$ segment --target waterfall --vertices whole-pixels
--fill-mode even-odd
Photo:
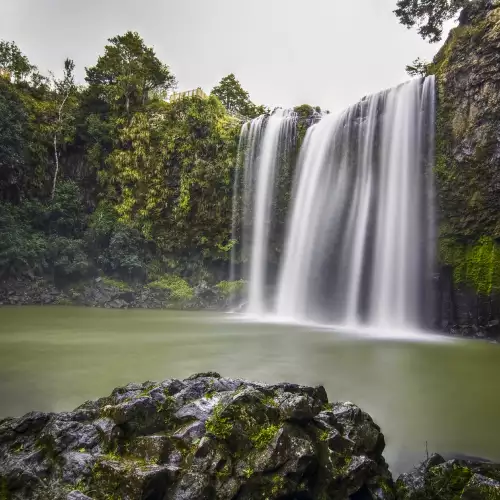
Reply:
[[[383,327],[423,327],[427,316],[431,315],[429,298],[432,294],[432,275],[434,268],[434,192],[432,171],[434,158],[435,82],[433,76],[425,79],[415,79],[397,87],[365,98],[338,115],[326,115],[308,129],[298,156],[279,270],[276,277],[268,274],[269,232],[277,166],[287,132],[290,139],[290,112],[278,112],[266,121],[260,118],[244,126],[242,135],[247,137],[239,147],[245,160],[245,194],[252,199],[252,211],[246,210],[250,266],[245,275],[249,280],[248,311],[257,315],[268,313],[299,321],[313,320],[333,324],[365,324]],[[265,289],[267,284],[274,285],[275,300],[266,300]],[[260,126],[254,142],[249,140],[251,128]]]

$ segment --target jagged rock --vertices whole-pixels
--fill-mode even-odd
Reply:
[[[500,465],[487,462],[455,459],[447,461],[439,455],[434,455],[412,472],[401,475],[396,482],[397,500],[453,500],[457,499],[466,500],[491,500],[500,499]]]
[[[0,422],[0,482],[9,499],[57,498],[76,500],[107,498],[165,500],[288,498],[319,499],[394,499],[393,482],[383,457],[384,439],[379,428],[367,414],[351,403],[328,404],[325,389],[286,384],[269,385],[225,378],[216,373],[204,373],[182,380],[169,380],[159,383],[130,384],[114,390],[109,397],[85,403],[72,412],[56,414],[32,413],[20,418],[6,419]],[[470,487],[485,484],[479,477]]]
[[[66,500],[92,500],[91,498],[84,494],[78,491],[71,491],[66,498]]]

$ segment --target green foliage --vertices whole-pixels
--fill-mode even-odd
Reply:
[[[38,231],[34,231],[22,210],[15,206],[6,203],[0,205],[0,275],[7,276],[12,276],[21,275],[29,273],[42,273],[46,266],[46,255],[48,246],[48,242],[44,234]]]
[[[132,289],[131,288],[126,282],[114,279],[107,277],[102,277],[101,282],[106,286],[117,288],[119,290],[125,292],[131,291]]]
[[[275,425],[270,425],[262,428],[250,438],[253,444],[256,448],[261,450],[267,447],[275,437],[279,430],[279,426]]]
[[[257,106],[251,102],[248,92],[243,89],[240,83],[233,73],[223,78],[217,86],[212,91],[212,95],[217,97],[228,111],[235,113],[248,118],[253,118],[267,112],[263,106]]]
[[[51,197],[54,198],[59,172],[59,158],[61,145],[71,142],[74,138],[75,130],[75,118],[78,101],[76,98],[76,87],[74,77],[74,73],[75,63],[70,59],[65,59],[64,64],[63,78],[59,79],[52,77],[53,85],[55,92],[54,98],[57,111],[53,125],[53,142],[55,166],[52,183]]]
[[[74,181],[67,181],[59,184],[56,189],[54,197],[46,206],[45,218],[44,223],[46,231],[51,234],[56,234],[66,236],[81,236],[87,224],[87,218],[85,214],[79,187]]]
[[[500,293],[500,247],[491,237],[482,237],[480,240],[472,244],[462,243],[457,242],[452,239],[442,238],[440,241],[439,256],[442,263],[452,266],[454,271],[454,280],[456,284],[464,283],[474,288],[477,293],[483,296],[489,296]]]
[[[428,494],[427,498],[431,500],[436,499],[459,499],[465,487],[471,478],[473,473],[468,467],[464,467],[456,464],[446,470],[440,467],[434,467],[429,470],[428,485],[427,483]]]
[[[129,227],[123,224],[119,224],[113,232],[110,239],[108,248],[98,258],[98,262],[103,269],[111,273],[126,277],[130,279],[144,279],[146,264],[148,258],[147,251],[143,237],[137,229]]]
[[[0,77],[0,198],[16,201],[20,198],[20,192],[24,183],[23,175],[24,175],[23,163],[26,145],[26,135],[24,131],[27,126],[27,116],[25,108],[17,95],[12,89],[10,85],[5,82]]]
[[[227,439],[231,435],[233,428],[233,424],[230,418],[221,416],[224,408],[222,404],[220,403],[215,406],[215,407],[209,419],[205,423],[205,427],[207,432],[218,438],[223,439]]]
[[[76,280],[85,277],[91,268],[84,246],[83,240],[81,240],[59,236],[51,236],[48,240],[46,259],[48,269],[52,270],[55,279],[58,280],[69,278]]]
[[[411,65],[407,65],[405,69],[408,75],[412,77],[419,76],[423,77],[427,76],[430,63],[419,58],[415,59]]]
[[[67,58],[60,78],[41,76],[13,43],[0,41],[0,67],[10,71],[10,77],[0,76],[0,234],[0,275],[35,274],[66,281],[103,273],[127,281],[161,280],[165,274],[180,274],[191,279],[212,279],[208,267],[216,268],[219,277],[236,242],[231,238],[232,190],[240,125],[227,111],[215,95],[207,99],[190,98],[168,103],[162,97],[175,83],[174,75],[136,33],[128,32],[110,39],[95,65],[86,69],[87,86],[79,87],[74,82],[74,62]],[[240,112],[252,117],[266,110],[252,104],[236,80],[232,90],[242,90],[236,100]],[[192,296],[184,288],[181,297]]]
[[[227,298],[242,292],[246,284],[245,280],[240,280],[236,281],[222,281],[215,285],[221,295]]]
[[[453,18],[463,7],[470,3],[470,0],[398,0],[397,4],[397,8],[394,12],[402,25],[412,29],[416,24],[418,27],[418,32],[424,39],[428,39],[431,42],[436,42],[441,40],[443,27],[443,23],[448,20]]]
[[[165,275],[160,279],[149,284],[149,287],[154,288],[160,289],[169,290],[171,294],[171,298],[176,301],[187,301],[191,300],[194,296],[194,291],[185,280],[177,276],[173,276]]]
[[[96,65],[86,69],[86,80],[90,86],[95,86],[96,90],[113,109],[124,109],[127,113],[136,109],[147,102],[150,93],[169,89],[175,84],[175,80],[168,67],[157,58],[154,50],[146,45],[138,33],[129,31],[123,35],[108,39],[110,45],[106,45],[104,55],[99,57]]]
[[[20,50],[14,42],[9,42],[0,40],[0,68],[8,71],[13,79],[17,82],[19,82],[27,78],[36,68],[30,64],[28,59]]]

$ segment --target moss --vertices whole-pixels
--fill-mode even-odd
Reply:
[[[54,305],[65,306],[69,306],[73,305],[73,301],[68,298],[64,297],[59,297],[55,300]]]
[[[392,498],[394,494],[394,489],[385,479],[381,478],[378,482],[378,486],[380,487],[382,491],[388,498]]]
[[[220,416],[224,409],[221,403],[220,403],[215,406],[212,414],[205,424],[206,431],[211,434],[221,439],[227,439],[231,435],[233,428],[233,424],[229,418]]]
[[[318,436],[320,441],[327,441],[329,435],[328,431],[324,430],[326,431],[321,431]]]
[[[243,470],[244,475],[248,480],[254,473],[254,469],[250,466]]]
[[[497,90],[491,79],[491,54],[495,52],[498,41],[498,8],[475,20],[471,24],[461,25],[451,31],[447,41],[429,67],[429,72],[436,75],[438,99],[436,123],[436,147],[435,170],[441,222],[440,229],[439,256],[441,263],[453,267],[454,284],[465,284],[473,288],[479,295],[488,296],[500,292],[500,258],[497,241],[500,225],[496,188],[496,153],[497,143],[496,132],[499,118],[497,106],[492,106]],[[471,100],[467,95],[480,89],[475,100]]]
[[[461,243],[449,238],[441,238],[439,245],[439,257],[442,264],[453,266],[453,275],[455,284],[466,284],[472,287],[479,295],[486,296],[490,296],[500,292],[500,246],[490,237],[484,236],[474,243]]]
[[[266,405],[266,406],[270,406],[276,408],[280,405],[278,403],[275,398],[276,397],[271,396],[267,396],[262,399],[262,403]]]
[[[165,389],[164,392],[165,400],[163,403],[159,403],[157,406],[157,412],[161,412],[163,411],[170,412],[175,406],[176,401],[174,397],[170,395],[168,389]]]
[[[16,446],[12,449],[12,452],[16,454],[20,453],[24,450],[24,446],[22,443]]]
[[[216,477],[217,479],[222,481],[228,478],[231,474],[231,470],[229,465],[230,464],[226,462],[224,466],[220,470],[216,471]]]
[[[122,460],[122,458],[119,454],[118,456],[117,450],[112,450],[114,451],[110,451],[104,455],[104,458],[107,460],[114,461],[118,461]]]
[[[107,277],[102,277],[101,280],[102,283],[107,286],[116,288],[121,291],[124,292],[128,292],[132,291],[131,287],[126,283],[123,281],[118,280]]]
[[[172,275],[166,275],[158,280],[153,282],[148,285],[151,288],[153,288],[165,290],[169,290],[171,294],[171,298],[176,301],[187,301],[191,300],[194,296],[194,291],[185,280],[180,277]]]
[[[237,281],[223,281],[219,282],[216,286],[217,289],[222,296],[227,298],[242,292],[247,282],[243,280],[239,280]]]
[[[271,494],[274,496],[278,495],[280,492],[285,486],[285,480],[283,476],[279,475],[275,475],[272,479],[272,483]]]
[[[274,438],[278,432],[280,428],[278,425],[271,425],[262,428],[250,437],[251,441],[256,448],[260,450],[266,448],[271,442]]]
[[[428,474],[426,487],[428,491],[427,495],[429,499],[436,498],[447,500],[459,500],[463,490],[469,481],[473,474],[469,468],[458,465],[454,465],[448,469],[444,469],[441,467],[435,467],[430,469]]]
[[[7,482],[6,478],[2,477],[0,479],[0,500],[9,500],[10,498]]]

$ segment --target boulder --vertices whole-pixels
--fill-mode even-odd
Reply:
[[[368,415],[352,403],[329,403],[324,388],[284,384],[269,385],[222,377],[216,373],[203,373],[181,380],[168,380],[158,383],[131,384],[115,389],[109,397],[85,403],[72,412],[54,414],[32,413],[20,418],[6,419],[0,422],[0,492],[8,499],[33,499],[42,498],[79,500],[107,498],[165,500],[240,499],[369,499],[390,500],[395,498],[392,479],[383,456],[384,438],[379,428]],[[488,474],[479,474],[470,485],[470,499],[482,487],[491,487]]]
[[[410,473],[402,474],[396,482],[397,500],[491,500],[500,499],[500,465],[485,461],[455,459],[447,461],[439,455],[434,455]]]

